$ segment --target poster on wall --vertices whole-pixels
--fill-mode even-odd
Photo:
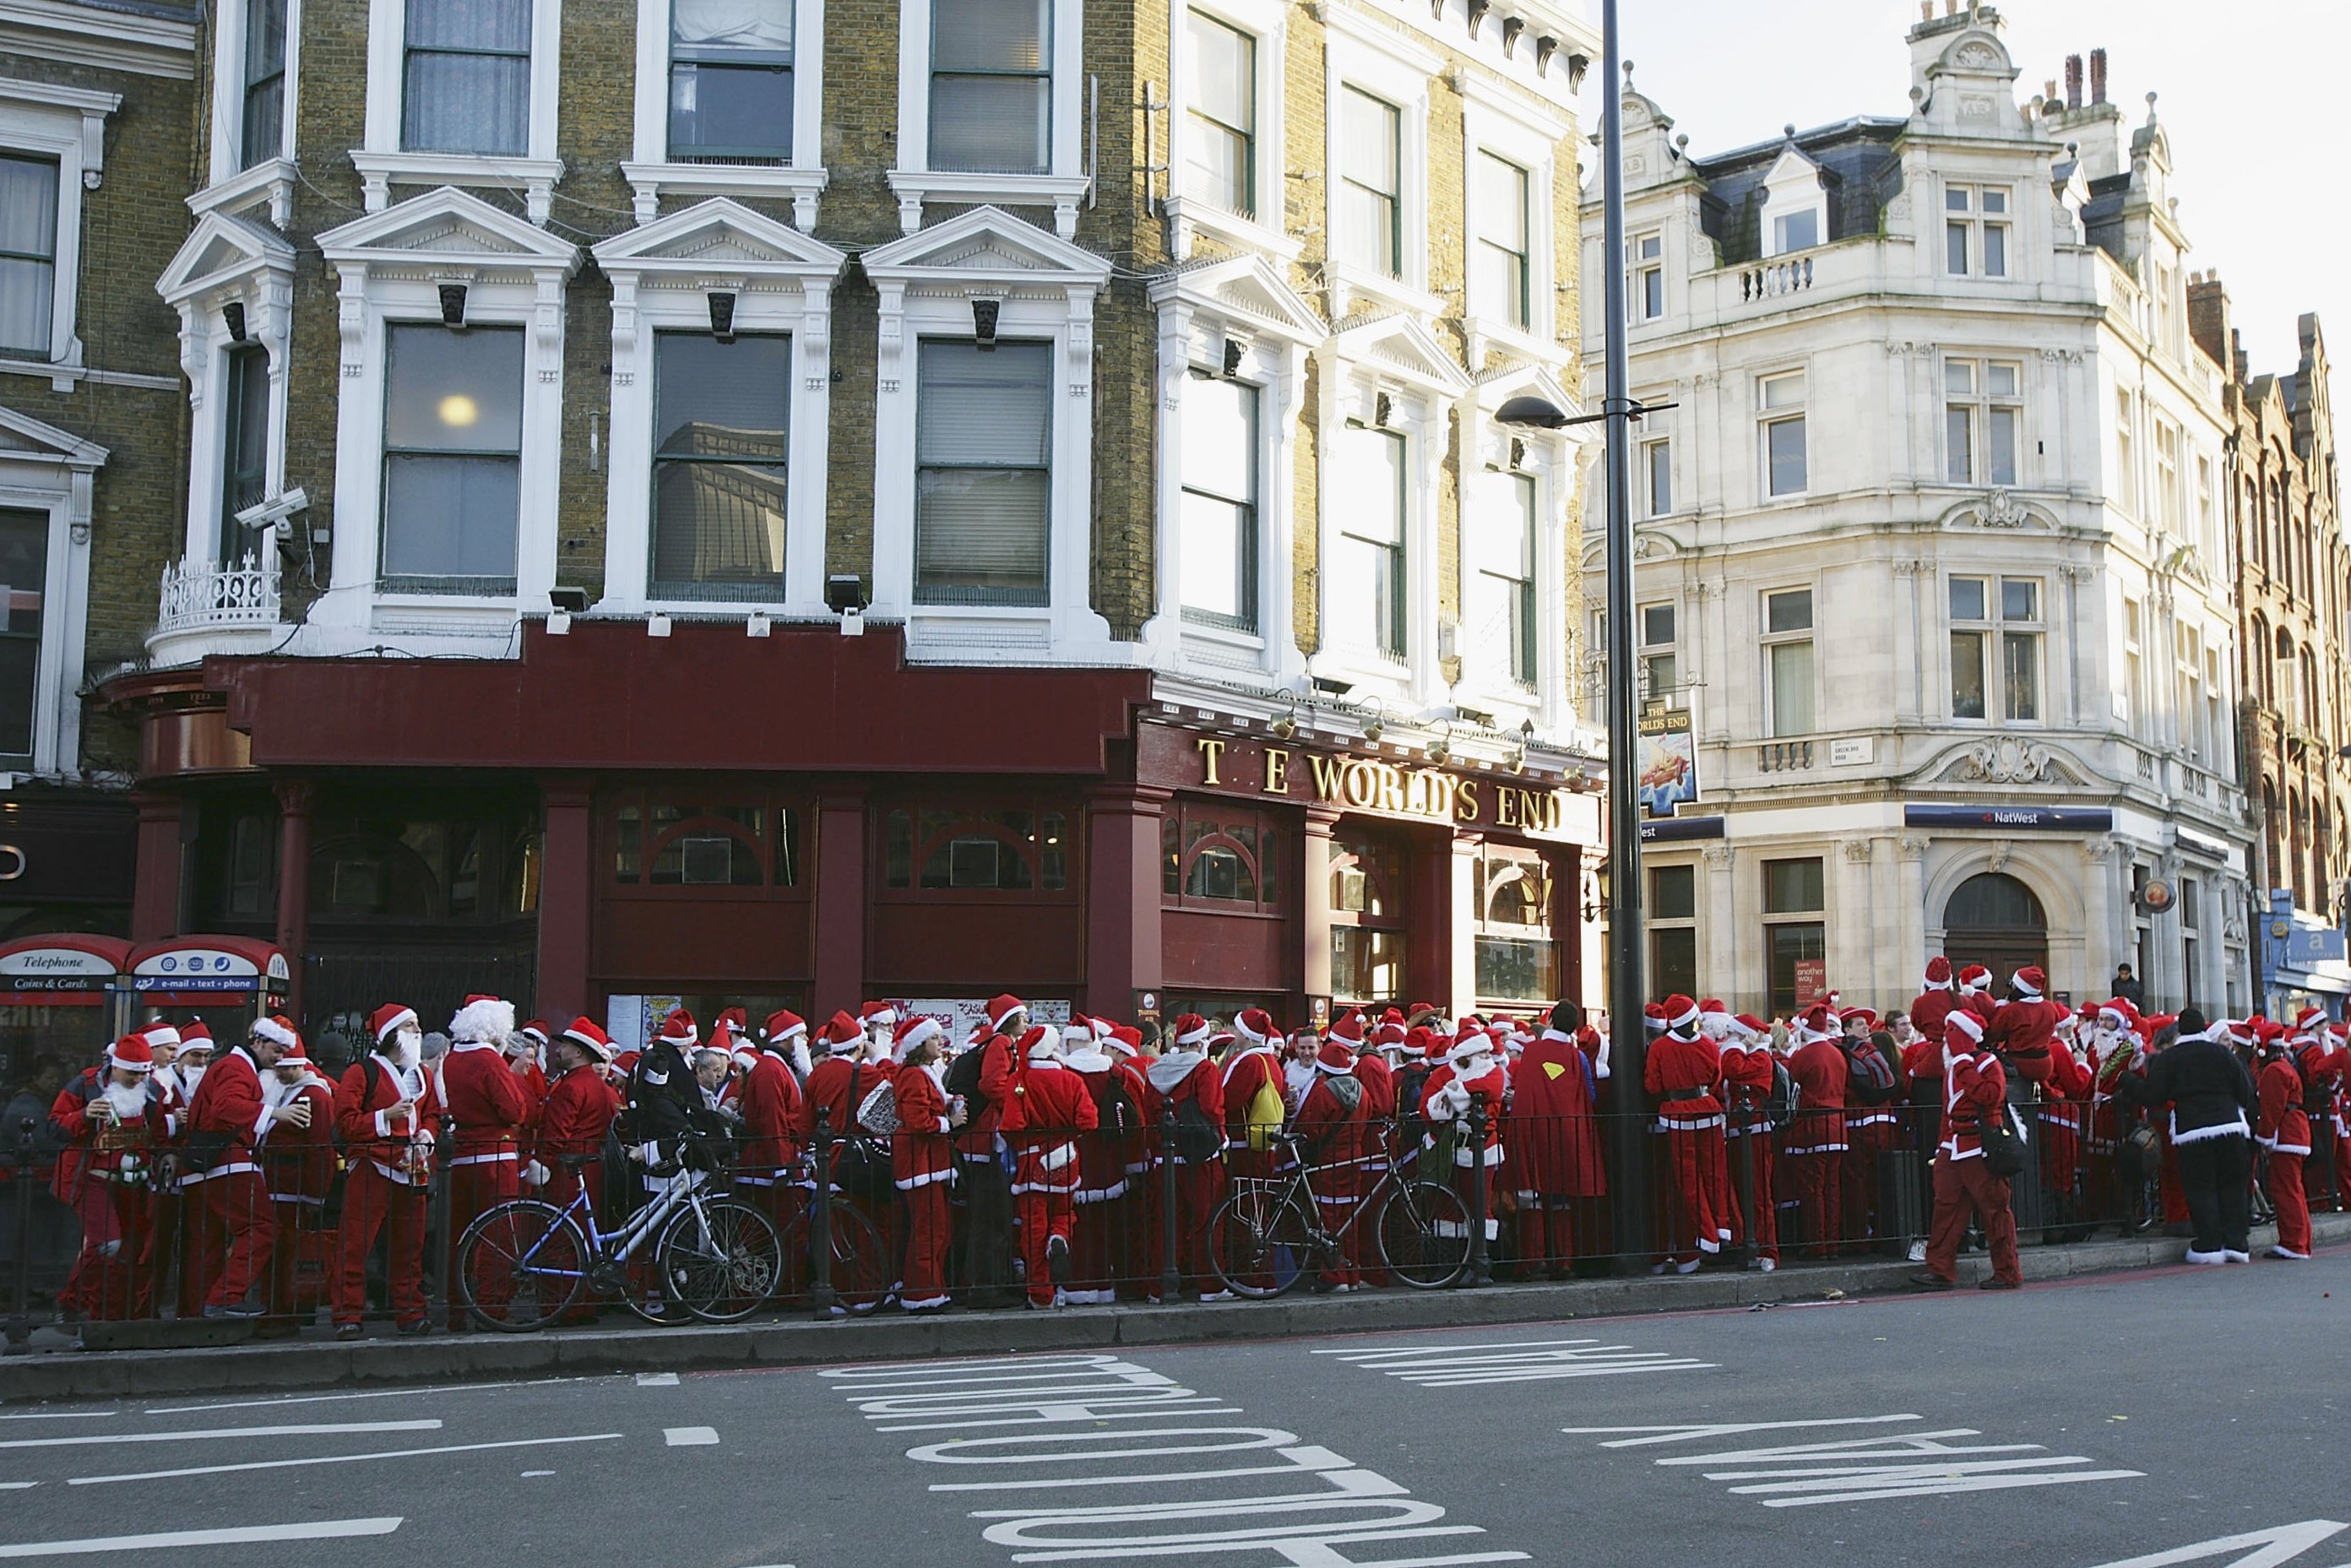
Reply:
[[[888,998],[903,1015],[935,1018],[946,1031],[952,1050],[962,1050],[987,1023],[987,1000],[980,998]],[[1065,1027],[1072,1017],[1072,1004],[1067,999],[1030,999],[1028,1003],[1032,1024]]]
[[[1645,814],[1651,818],[1672,818],[1682,804],[1696,804],[1699,791],[1691,710],[1653,702],[1646,705],[1637,722],[1640,741],[1637,793]]]
[[[606,1031],[616,1053],[643,1050],[667,1014],[683,1005],[681,997],[618,994],[608,997]]]
[[[1825,998],[1828,995],[1827,977],[1827,965],[1825,959],[1797,959],[1793,965],[1795,1004],[1796,1009],[1802,1010]]]

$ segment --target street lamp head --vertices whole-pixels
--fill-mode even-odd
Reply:
[[[1497,412],[1495,418],[1500,424],[1544,429],[1560,429],[1569,423],[1570,415],[1542,397],[1531,395],[1521,395],[1507,400]]]

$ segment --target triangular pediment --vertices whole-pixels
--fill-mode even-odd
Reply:
[[[569,266],[577,263],[578,248],[520,217],[456,188],[444,186],[318,235],[318,245],[329,261],[380,260],[402,254],[453,259],[465,258],[532,266]]]
[[[835,277],[847,260],[844,253],[789,225],[759,214],[733,200],[722,197],[702,202],[611,237],[593,248],[599,266],[609,271],[725,268],[751,272],[783,271],[801,276]]]
[[[292,274],[295,257],[292,245],[274,231],[238,215],[214,212],[204,215],[166,267],[155,285],[160,295],[172,303],[250,271],[266,270]]]
[[[1320,343],[1330,331],[1321,316],[1285,281],[1277,268],[1261,255],[1238,255],[1195,264],[1155,281],[1151,292],[1155,305],[1178,299],[1218,315],[1236,318],[1274,338],[1302,344]]]
[[[1822,166],[1792,141],[1787,143],[1765,177],[1764,185],[1774,190],[1819,188]]]
[[[866,273],[878,280],[908,280],[927,273],[970,278],[1059,284],[1081,281],[1100,285],[1108,281],[1111,266],[1106,259],[995,206],[983,205],[865,253],[862,262]]]
[[[110,455],[107,449],[44,422],[0,404],[0,461],[29,459],[62,463],[74,466],[93,468],[104,465]]]
[[[1330,339],[1332,348],[1341,359],[1375,365],[1426,389],[1458,397],[1472,386],[1469,377],[1416,316],[1395,314],[1343,324]]]

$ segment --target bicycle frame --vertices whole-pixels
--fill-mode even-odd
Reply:
[[[594,1205],[584,1186],[560,1212],[585,1233],[590,1249],[591,1272],[596,1266],[626,1263],[680,1207],[691,1207],[698,1216],[702,1213],[703,1173],[687,1169],[673,1179],[672,1184],[609,1233],[601,1230],[597,1222]],[[577,1271],[539,1267],[533,1261],[544,1240],[543,1237],[516,1260],[517,1270],[559,1278],[580,1277]]]

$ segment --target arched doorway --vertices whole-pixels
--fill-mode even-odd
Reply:
[[[1973,964],[1984,964],[2003,986],[2016,969],[2028,966],[2046,967],[2048,951],[2046,917],[2039,899],[2019,879],[1999,873],[1982,873],[1970,878],[1952,893],[1944,911],[1945,951],[1956,971]]]

